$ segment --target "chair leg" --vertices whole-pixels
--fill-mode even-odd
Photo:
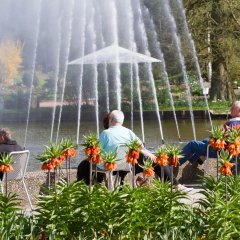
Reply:
[[[115,178],[114,185],[114,189],[117,185],[121,185],[120,184],[119,171],[117,171]]]
[[[207,153],[206,160],[204,162],[204,168],[203,166],[204,170],[204,177],[207,173],[208,169],[209,155],[209,147],[210,147],[208,144],[207,149]]]
[[[31,210],[33,210],[33,208],[30,197],[28,193],[26,185],[23,179],[22,181],[23,185],[28,199],[29,205],[30,203]]]
[[[3,181],[1,181],[1,193],[4,194],[3,185]]]
[[[103,179],[105,186],[108,187],[108,184],[107,173],[105,173]]]
[[[108,174],[108,188],[111,192],[114,188],[113,183],[113,178],[112,171],[109,171]]]

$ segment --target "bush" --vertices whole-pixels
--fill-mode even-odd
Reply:
[[[18,201],[15,195],[10,195],[6,196],[0,195],[0,221],[1,227],[0,232],[2,239],[67,239],[71,240],[78,239],[120,239],[173,239],[177,240],[188,239],[194,240],[229,239],[240,239],[240,218],[239,214],[240,202],[240,177],[229,177],[226,179],[222,174],[219,181],[209,177],[203,179],[203,188],[202,193],[205,197],[200,200],[197,205],[184,204],[183,200],[187,198],[186,194],[177,191],[171,192],[169,183],[162,183],[156,180],[151,186],[140,187],[133,189],[127,185],[122,186],[117,188],[112,192],[102,185],[95,185],[91,192],[87,185],[82,182],[76,182],[67,186],[66,182],[60,181],[57,186],[56,192],[48,191],[48,195],[40,196],[34,218],[28,218],[21,213],[17,207]]]

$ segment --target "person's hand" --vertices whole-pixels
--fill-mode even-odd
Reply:
[[[148,150],[145,148],[144,147],[141,151],[144,155],[144,156],[148,158],[155,163],[156,163],[156,159],[157,157]]]
[[[150,153],[148,157],[149,158],[155,163],[156,163],[156,160],[157,158],[154,154]]]

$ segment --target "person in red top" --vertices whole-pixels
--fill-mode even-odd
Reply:
[[[226,122],[225,121],[224,127],[226,130],[226,127],[229,127],[233,129],[237,129],[240,128],[240,101],[235,101],[231,109],[231,114],[232,118],[230,119]]]
[[[181,150],[181,154],[183,157],[179,160],[179,164],[181,165],[187,161],[188,161],[192,163],[196,161],[200,164],[204,164],[202,163],[206,160],[207,152],[207,147],[209,142],[209,138],[207,138],[201,141],[197,141],[193,140],[188,142]],[[232,118],[228,120],[228,121],[224,123],[224,127],[225,131],[228,127],[235,129],[236,129],[240,128],[240,101],[235,101],[232,106],[231,108],[231,112],[230,114]],[[214,149],[210,148],[209,151],[209,157],[212,158],[216,158],[217,156],[217,151]]]

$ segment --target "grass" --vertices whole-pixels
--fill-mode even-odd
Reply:
[[[218,101],[216,102],[208,102],[209,108],[209,109],[215,113],[228,113],[233,102],[229,101]],[[192,104],[193,111],[194,110],[207,110],[207,108],[206,103],[204,99],[193,99]],[[189,105],[187,101],[185,100],[178,100],[174,102],[174,106],[176,110],[189,110]],[[15,114],[23,113],[27,113],[27,109],[4,109],[0,111],[2,114],[7,113]],[[170,103],[168,102],[166,103],[160,104],[159,107],[161,111],[172,111],[172,107]],[[41,113],[51,112],[53,108],[36,108],[31,110],[32,113],[36,112]],[[155,107],[153,103],[149,104],[145,104],[144,111],[155,111]],[[130,111],[130,107],[128,106],[123,106],[123,110],[124,112],[128,112]],[[72,111],[74,107],[72,106],[66,107],[65,105],[64,109],[67,110]],[[92,111],[95,111],[95,108],[93,108]]]

